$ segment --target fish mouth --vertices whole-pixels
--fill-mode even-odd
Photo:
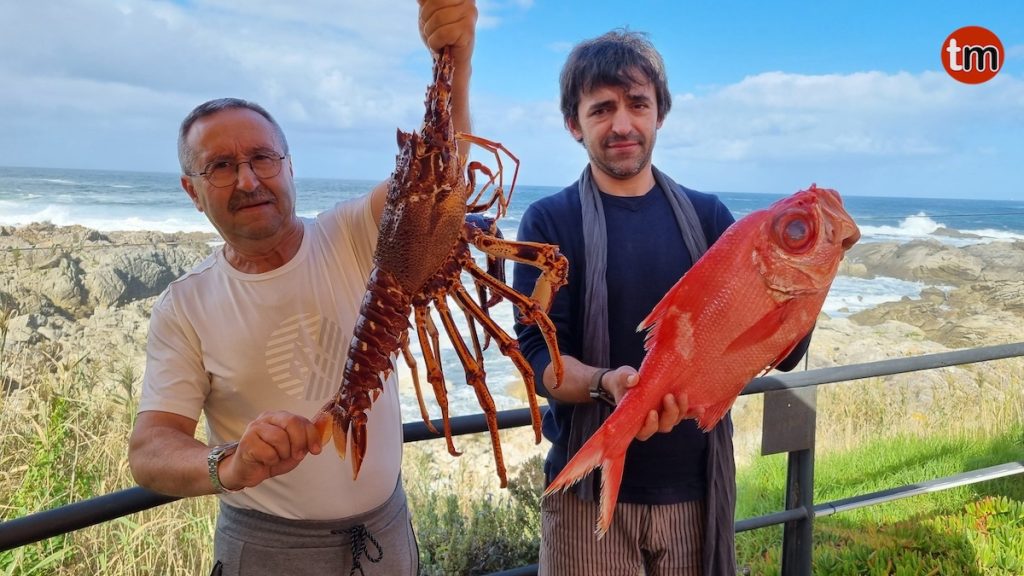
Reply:
[[[841,198],[838,193],[830,189],[819,189],[822,210],[829,216],[825,221],[829,223],[828,230],[829,239],[832,243],[841,245],[844,251],[848,250],[860,240],[861,236],[859,228],[844,207]]]

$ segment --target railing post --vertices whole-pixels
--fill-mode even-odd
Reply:
[[[786,492],[786,510],[801,511],[801,515],[784,523],[781,575],[811,576],[812,570],[813,530],[813,509],[814,450],[816,435],[816,388],[811,388],[771,391],[764,394],[762,454],[788,453],[788,466]]]
[[[813,509],[814,453],[813,448],[790,452],[788,459],[786,502],[786,510],[802,509],[807,513],[803,518],[789,521],[784,524],[781,572],[783,576],[810,576],[812,572],[813,528]]]

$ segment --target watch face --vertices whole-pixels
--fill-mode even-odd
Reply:
[[[238,445],[237,441],[232,443],[215,446],[210,452],[209,459],[219,462],[221,460],[234,453]]]

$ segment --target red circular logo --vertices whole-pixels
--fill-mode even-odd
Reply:
[[[1004,54],[1003,45],[997,36],[987,29],[979,26],[966,26],[955,31],[947,37],[941,48],[940,55],[944,67],[948,74],[958,81],[969,84],[978,84],[989,80],[996,75],[1002,66]]]

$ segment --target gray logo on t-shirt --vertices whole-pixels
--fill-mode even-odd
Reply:
[[[347,343],[339,326],[333,320],[314,314],[304,313],[287,318],[268,340],[266,354],[268,372],[275,384],[288,395],[306,400],[324,400],[338,389],[342,380]]]

